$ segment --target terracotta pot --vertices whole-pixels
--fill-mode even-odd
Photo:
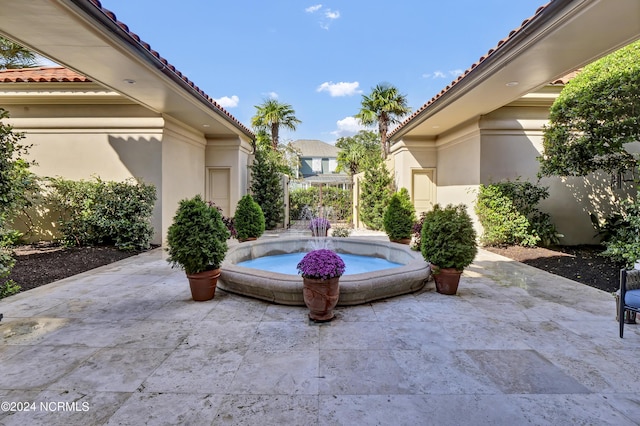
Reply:
[[[322,231],[322,229],[319,233],[317,232],[312,230],[312,236],[315,237],[327,237],[328,235],[328,230],[326,230]]]
[[[339,296],[339,277],[333,278],[326,280],[306,278],[303,277],[303,298],[306,305],[309,309],[309,318],[314,321],[319,322],[331,321],[334,317],[333,310],[337,304]]]
[[[249,238],[239,239],[239,242],[254,241],[258,239],[255,237],[247,237]]]
[[[194,274],[186,274],[189,281],[192,297],[194,301],[205,301],[213,299],[214,297],[218,279],[220,275],[220,269],[213,270],[209,270]]]
[[[437,292],[442,294],[449,295],[456,295],[462,271],[457,270],[454,268],[438,268],[432,265],[433,269],[439,270],[439,274],[434,274],[434,279],[436,284],[436,288]]]

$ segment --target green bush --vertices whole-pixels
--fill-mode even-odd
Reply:
[[[421,251],[424,259],[439,268],[454,268],[459,271],[470,265],[477,253],[476,233],[471,219],[467,212],[465,205],[448,205],[443,209],[437,203],[430,212],[426,212],[421,234]]]
[[[261,208],[254,200],[250,194],[247,194],[240,199],[236,208],[234,219],[234,223],[236,230],[238,239],[242,241],[251,238],[258,238],[265,232],[265,218]]]
[[[129,180],[124,182],[106,182],[97,178],[92,181],[74,181],[61,178],[53,178],[49,184],[51,190],[48,199],[54,210],[59,212],[60,216],[57,222],[62,233],[62,243],[68,246],[97,245],[102,244],[113,245],[124,251],[149,249],[153,231],[150,221],[156,199],[155,186]]]
[[[366,226],[374,230],[379,230],[383,229],[383,215],[393,191],[392,188],[393,182],[388,170],[382,161],[366,169],[360,197],[360,211],[361,219]]]
[[[506,181],[504,182],[480,186],[475,208],[476,213],[484,231],[481,237],[481,242],[487,246],[506,245],[534,246],[539,245],[547,246],[559,243],[559,236],[548,214],[537,210],[538,203],[549,196],[548,188],[521,181]]]
[[[335,187],[322,187],[322,203],[325,208],[325,215],[330,217],[334,221],[351,221],[352,201],[351,191]],[[320,200],[319,187],[311,187],[304,189],[301,188],[290,191],[289,196],[290,216],[291,220],[303,220],[304,208],[308,207],[314,217],[320,216],[319,208]]]
[[[280,161],[276,153],[269,148],[258,148],[255,153],[255,157],[252,167],[252,176],[251,191],[254,195],[254,199],[260,206],[264,214],[266,229],[274,229],[281,225],[284,219],[284,206],[282,180],[279,169],[280,165]]]
[[[332,231],[331,236],[334,237],[345,238],[350,236],[352,231],[350,228],[346,227],[334,227]]]
[[[410,238],[415,220],[416,220],[415,209],[411,201],[407,188],[401,188],[399,192],[395,193],[391,198],[387,207],[384,213],[383,221],[384,229],[390,240],[393,241]]]
[[[194,274],[208,270],[218,269],[224,260],[228,249],[227,240],[229,236],[229,231],[223,222],[220,212],[213,206],[206,203],[201,196],[197,195],[191,199],[185,199],[180,201],[178,209],[168,230],[167,240],[168,262],[174,267],[181,267],[188,274]]]
[[[637,197],[635,200],[627,200],[622,203],[622,213],[611,216],[605,226],[607,231],[603,239],[602,243],[606,248],[602,255],[610,258],[616,261],[623,262],[630,268],[640,257],[640,201]]]

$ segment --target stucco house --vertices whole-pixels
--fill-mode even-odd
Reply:
[[[3,16],[0,33],[66,67],[8,71],[0,73],[0,106],[8,110],[15,130],[25,132],[27,143],[32,144],[31,154],[39,165],[33,169],[38,175],[87,180],[96,175],[105,180],[123,180],[132,176],[156,185],[158,198],[153,218],[155,244],[164,241],[179,200],[200,193],[220,206],[226,215],[232,215],[240,198],[248,192],[248,166],[252,161],[254,134],[183,75],[96,1],[68,1],[54,2],[37,0],[30,3],[1,1]]]
[[[418,212],[428,210],[433,204],[464,203],[471,214],[479,185],[507,179],[537,180],[539,164],[536,159],[542,151],[543,126],[548,122],[549,109],[572,72],[601,57],[640,38],[640,2],[632,0],[610,2],[598,0],[576,1],[554,0],[541,8],[449,85],[389,134],[392,145],[388,164],[395,178],[396,186],[408,188]],[[617,194],[609,176],[593,175],[586,178],[544,178],[540,183],[550,187],[550,196],[541,207],[550,214],[559,232],[564,235],[563,244],[593,243],[594,230],[588,213],[602,211]]]
[[[236,202],[248,190],[248,165],[251,161],[253,133],[217,104],[95,0],[33,0],[26,2],[0,0],[3,15],[0,34],[49,58],[80,75],[80,81],[53,81],[50,76],[41,81],[9,81],[0,84],[0,104],[12,113],[11,123],[20,131],[26,131],[43,174],[56,174],[74,178],[88,178],[96,173],[106,180],[137,176],[157,185],[159,198],[154,224],[159,231],[157,241],[162,241],[180,199],[200,192],[232,214]],[[640,1],[634,0],[551,0],[528,19],[391,133],[392,148],[388,163],[398,186],[408,188],[418,211],[426,210],[434,203],[465,203],[472,207],[478,185],[506,178],[535,179],[543,129],[549,108],[562,86],[554,83],[596,59],[640,38]],[[551,186],[552,195],[544,206],[552,215],[567,244],[590,242],[592,232],[582,188],[603,182],[596,177],[588,181],[551,179],[542,182]],[[390,66],[402,66],[402,57],[389,58]]]

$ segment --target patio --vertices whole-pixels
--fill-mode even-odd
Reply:
[[[307,321],[307,308],[276,305],[219,291],[211,302],[192,302],[184,272],[171,269],[159,249],[1,300],[0,400],[31,411],[11,412],[2,404],[0,425],[196,424],[351,425],[355,424],[436,425],[595,424],[634,425],[640,418],[640,371],[623,366],[637,365],[640,346],[640,326],[627,325],[624,339],[619,338],[612,295],[482,250],[464,274],[458,296],[443,296],[432,290],[351,307],[338,307],[335,321],[319,325]]]

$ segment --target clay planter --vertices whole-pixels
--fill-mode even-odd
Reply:
[[[239,239],[239,242],[244,242],[251,241],[255,241],[258,239],[255,237],[247,237],[249,238]]]
[[[449,295],[456,295],[462,271],[459,271],[454,268],[439,268],[439,273],[434,275],[434,279],[436,284],[436,288],[437,292],[442,294]],[[435,270],[438,267],[434,267]]]
[[[309,317],[312,321],[319,322],[331,321],[334,317],[333,310],[337,304],[339,297],[339,277],[335,277],[327,280],[306,278],[303,278],[303,298],[306,305],[309,309]]]
[[[213,270],[209,270],[194,274],[186,274],[189,281],[192,297],[194,301],[205,301],[213,299],[214,297],[218,279],[220,275],[220,269]]]

